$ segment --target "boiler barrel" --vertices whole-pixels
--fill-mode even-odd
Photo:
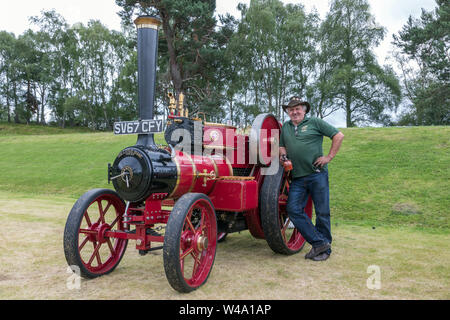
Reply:
[[[119,153],[112,166],[109,174],[115,188],[118,193],[124,200],[134,202],[139,202],[144,200],[153,193],[171,193],[175,187],[178,178],[177,173],[177,168],[174,161],[171,158],[170,153],[165,150],[150,146],[134,146],[126,148]]]
[[[173,159],[177,168],[177,180],[174,188],[168,197],[176,199],[180,197],[184,194],[190,192],[195,192],[207,194],[211,193],[214,187],[218,177],[229,176],[233,176],[233,170],[230,162],[225,156],[215,155],[208,156],[191,154],[180,151],[176,151],[176,157]]]

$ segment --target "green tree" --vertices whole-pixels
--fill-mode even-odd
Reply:
[[[326,55],[329,59],[331,70],[328,89],[332,90],[333,103],[346,112],[346,123],[348,128],[360,124],[375,122],[385,124],[390,123],[390,117],[384,111],[395,110],[401,100],[401,91],[399,82],[392,68],[380,66],[377,62],[373,50],[380,42],[384,38],[385,30],[375,22],[374,18],[370,13],[368,0],[332,0],[330,10],[322,24],[323,47]]]
[[[6,117],[5,119],[9,122],[11,122],[11,116],[13,109],[13,100],[14,102],[13,88],[18,85],[15,84],[16,79],[15,64],[13,63],[15,55],[16,39],[15,35],[11,33],[5,31],[1,31],[0,34],[0,103],[4,106]]]
[[[137,79],[138,79],[136,43],[136,33],[134,28],[126,28],[121,32],[112,32],[110,39],[115,58],[112,62],[113,66],[111,97],[110,101],[111,121],[128,120],[135,120],[138,116],[138,112]]]
[[[314,37],[317,27],[318,18],[316,14],[307,15],[301,5],[284,4],[278,0],[252,0],[249,7],[242,5],[238,6],[242,17],[237,31],[230,43],[229,50],[231,55],[236,56],[235,62],[239,67],[239,71],[241,90],[240,105],[255,116],[262,112],[271,112],[280,118],[285,115],[281,110],[281,105],[292,95],[305,96],[308,82],[314,70],[313,54],[315,50]]]
[[[160,42],[159,49],[160,55],[166,58],[166,62],[158,67],[161,74],[160,79],[167,79],[177,98],[183,92],[187,97],[191,112],[202,110],[218,117],[223,115],[222,109],[217,108],[219,96],[216,95],[215,87],[216,83],[215,70],[221,59],[216,36],[217,21],[214,15],[215,7],[215,0],[147,0],[143,1],[133,0],[116,0],[117,4],[124,9],[120,13],[124,25],[129,25],[138,14],[156,14],[162,19],[162,30],[160,39],[165,43]],[[158,92],[162,93],[167,89],[157,88]]]
[[[220,41],[223,45],[221,50],[223,51],[222,58],[222,62],[219,69],[218,68],[217,78],[222,79],[222,95],[224,99],[224,103],[228,108],[229,119],[233,125],[238,123],[239,114],[237,105],[235,101],[241,86],[239,74],[239,64],[236,57],[229,48],[230,41],[237,29],[239,21],[229,14],[224,15],[226,16],[218,16],[222,25],[219,36],[223,40]]]
[[[433,11],[428,12],[423,9],[420,19],[415,19],[410,16],[407,22],[399,33],[394,36],[394,43],[397,47],[396,58],[402,71],[404,87],[406,95],[412,104],[408,107],[408,111],[403,115],[400,124],[426,125],[450,125],[450,60],[449,56],[450,46],[449,32],[450,28],[450,2],[443,0],[436,0],[437,8]]]
[[[25,90],[21,97],[22,104],[23,108],[21,110],[22,116],[29,124],[33,115],[37,114],[37,122],[39,119],[39,105],[40,103],[36,97],[36,85],[40,79],[40,66],[42,58],[42,53],[37,50],[36,47],[37,38],[35,33],[31,30],[27,30],[24,34],[19,36],[17,42],[16,61],[18,64],[18,75],[22,85],[25,89]]]
[[[28,124],[31,119],[32,113],[36,111],[37,103],[35,97],[35,84],[37,79],[38,69],[38,55],[32,44],[33,32],[30,30],[17,38],[13,34],[5,32],[0,32],[0,79],[1,80],[0,88],[2,96],[1,99],[5,101],[5,105],[7,110],[7,120],[11,122],[12,112],[15,123],[19,123],[25,120]]]
[[[335,97],[334,92],[335,86],[333,82],[333,76],[332,72],[335,65],[333,62],[333,50],[329,50],[327,41],[328,27],[325,23],[322,23],[316,33],[314,39],[317,45],[312,59],[315,67],[312,76],[312,80],[306,89],[306,96],[312,107],[311,114],[322,119],[339,110],[340,106],[333,101]]]
[[[73,83],[77,75],[76,64],[78,57],[77,46],[78,42],[75,35],[75,30],[69,26],[65,19],[55,11],[42,11],[40,16],[36,16],[30,17],[29,21],[40,28],[38,33],[41,41],[38,47],[43,54],[46,72],[48,79],[42,78],[41,85],[48,82],[48,91],[41,88],[41,97],[47,93],[46,101],[43,102],[43,107],[48,104],[54,119],[59,123],[61,127],[65,127],[67,120],[73,118],[64,107],[65,100],[73,93],[74,87]]]
[[[111,31],[98,21],[89,21],[87,27],[79,22],[70,28],[63,17],[54,11],[42,11],[41,16],[29,18],[33,23],[40,27],[36,40],[36,47],[40,56],[41,70],[40,77],[37,82],[37,91],[41,93],[41,102],[47,104],[52,111],[54,119],[63,127],[77,125],[88,126],[95,129],[110,129],[113,121],[117,119],[126,119],[135,118],[137,103],[137,91],[135,87],[130,85],[129,81],[135,84],[136,73],[135,46],[135,39],[131,36],[130,27],[123,32]]]
[[[78,82],[80,86],[77,90],[77,94],[80,100],[86,100],[85,115],[89,120],[92,127],[97,128],[103,125],[110,130],[111,126],[111,105],[109,104],[110,94],[115,77],[117,77],[115,69],[118,65],[114,62],[117,58],[115,48],[112,44],[112,38],[117,35],[110,31],[98,21],[90,21],[87,27],[80,25],[76,30],[79,37],[80,63],[78,66],[79,77]]]

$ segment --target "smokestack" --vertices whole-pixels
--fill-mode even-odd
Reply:
[[[138,88],[139,116],[140,120],[146,120],[153,119],[154,113],[155,88],[156,84],[156,73],[158,53],[158,28],[161,24],[161,21],[157,18],[150,16],[139,16],[134,22],[137,28],[137,43],[138,65]],[[143,146],[155,145],[154,140],[153,133],[149,134],[139,134],[138,137],[137,145],[145,145]]]

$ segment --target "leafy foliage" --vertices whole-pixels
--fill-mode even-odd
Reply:
[[[62,16],[54,11],[48,11],[37,17],[31,17],[30,21],[41,29],[37,32],[28,30],[16,40],[14,36],[4,32],[0,34],[2,70],[0,74],[6,82],[2,82],[1,88],[8,110],[8,121],[10,121],[10,112],[14,109],[15,123],[24,119],[28,122],[35,116],[37,122],[44,123],[47,115],[44,111],[49,110],[52,119],[62,127],[78,125],[99,129],[109,128],[116,117],[126,116],[134,119],[136,112],[136,104],[132,102],[136,93],[134,87],[126,86],[123,76],[124,66],[128,66],[133,57],[130,42],[123,33],[109,30],[98,21],[90,21],[87,26],[80,24],[70,27]],[[131,94],[133,98],[126,100]]]
[[[329,75],[327,81],[330,86],[327,94],[332,96],[333,104],[344,110],[346,114],[347,127],[371,122],[387,124],[389,119],[384,110],[394,110],[400,101],[401,95],[399,83],[392,69],[388,67],[381,67],[377,62],[372,49],[379,45],[385,34],[384,28],[378,25],[369,11],[369,5],[367,0],[333,0],[330,10],[321,27],[321,34],[323,41],[322,53],[329,65]]]
[[[133,17],[142,14],[156,15],[160,17],[162,24],[160,38],[162,42],[159,49],[161,54],[165,59],[160,65],[160,70],[162,83],[158,83],[159,100],[165,101],[168,91],[173,91],[177,98],[182,92],[188,99],[190,112],[204,111],[216,118],[222,118],[224,115],[221,109],[216,107],[221,104],[222,96],[218,94],[222,85],[222,78],[217,77],[217,69],[221,67],[221,63],[223,56],[223,42],[221,42],[221,31],[214,16],[215,6],[215,1],[209,0],[149,0],[145,1],[129,0],[116,0],[117,4],[124,9],[120,13],[124,25],[129,25]]]
[[[415,19],[410,16],[407,22],[398,35],[394,35],[394,43],[399,50],[395,56],[402,70],[406,94],[411,102],[409,109],[403,116],[399,124],[428,125],[450,124],[450,60],[449,56],[450,44],[449,32],[450,28],[450,2],[443,0],[436,0],[438,7],[432,12],[422,11],[421,19]]]
[[[206,112],[210,121],[229,122],[243,128],[248,127],[260,112],[274,113],[282,121],[287,120],[281,106],[294,94],[312,103],[311,115],[325,118],[340,110],[346,114],[348,127],[359,125],[425,124],[448,124],[450,120],[449,103],[449,1],[437,0],[438,8],[433,12],[423,11],[420,19],[411,18],[394,39],[397,49],[395,55],[402,71],[403,91],[393,67],[379,65],[373,51],[385,37],[385,29],[376,23],[367,0],[332,0],[326,18],[322,21],[316,11],[306,12],[302,5],[285,4],[279,0],[252,0],[249,5],[239,4],[240,18],[215,15],[215,0],[115,0],[121,8],[122,28],[120,32],[108,29],[98,21],[69,26],[64,17],[52,10],[29,19],[39,30],[29,30],[18,36],[0,31],[0,121],[50,123],[62,126],[81,126],[99,130],[109,130],[114,121],[136,119],[138,115],[136,33],[133,21],[141,14],[157,15],[162,22],[160,29],[155,111],[156,115],[166,114],[168,104],[167,93],[172,92],[177,97],[183,92],[190,113]],[[393,123],[391,116],[402,100],[402,94],[411,104],[398,123]]]

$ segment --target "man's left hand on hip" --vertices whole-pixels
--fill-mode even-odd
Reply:
[[[314,166],[322,168],[324,166],[330,162],[331,162],[332,158],[329,156],[322,156],[318,158],[317,158],[314,163]]]

